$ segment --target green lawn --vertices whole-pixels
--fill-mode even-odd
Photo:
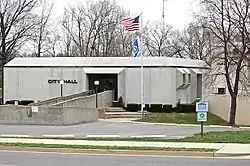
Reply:
[[[223,132],[213,132],[205,133],[203,138],[198,134],[193,136],[181,139],[178,141],[193,142],[198,142],[215,143],[243,143],[250,144],[250,131],[227,131]]]
[[[250,131],[226,131],[222,132],[212,132],[204,133],[204,135],[202,139],[200,133],[193,136],[179,139],[172,139],[154,138],[88,138],[88,140],[94,140],[98,141],[103,140],[122,141],[144,141],[163,142],[190,142],[209,143],[243,143],[250,144]]]
[[[99,146],[81,145],[56,145],[44,144],[26,143],[0,143],[0,147],[14,147],[23,148],[27,147],[34,148],[43,148],[60,149],[71,150],[69,149],[82,150],[117,150],[136,151],[176,151],[201,152],[214,152],[217,150],[215,149],[204,149],[198,148],[200,149],[192,148],[174,148],[148,147],[139,147],[121,146]]]
[[[142,122],[161,123],[169,123],[188,124],[200,124],[200,122],[197,122],[197,114],[195,113],[149,113],[151,114],[147,114],[143,119],[136,120]],[[219,117],[212,114],[208,113],[208,121],[203,123],[205,124],[203,125],[227,125],[228,123]]]
[[[250,144],[250,130],[240,131],[233,131],[213,132],[207,132],[207,134],[205,129],[204,137],[202,139],[200,134],[196,134],[193,136],[188,137],[179,139],[175,139],[155,138],[100,138],[95,138],[97,137],[91,138],[60,138],[42,138],[45,139],[51,139],[70,140],[83,140],[104,141],[140,141],[161,142],[189,142],[210,143],[241,143]],[[0,146],[6,146],[4,145],[11,146],[22,146],[22,144],[16,143],[18,144],[12,143],[7,144],[3,143],[0,143]],[[39,144],[32,144],[30,146],[37,146],[39,147],[43,145]],[[55,146],[53,145],[45,145],[43,146],[47,148],[50,146]],[[105,149],[107,147],[94,147],[97,148]],[[39,137],[34,137],[34,139],[42,139]],[[83,145],[81,148],[88,148],[88,146],[84,147]],[[73,147],[63,147],[66,148],[71,148]],[[72,148],[78,147],[72,145],[74,147]],[[95,148],[90,146],[89,148]],[[0,137],[1,138],[7,138],[5,137]]]

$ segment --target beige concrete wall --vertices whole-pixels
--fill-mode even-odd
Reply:
[[[207,100],[208,100],[209,104],[209,112],[210,112],[218,116],[227,121],[229,121],[230,111],[230,96],[228,95],[210,95]],[[239,96],[237,102],[236,122],[236,124],[241,125],[250,125],[250,99],[249,97],[245,97]]]
[[[93,108],[68,107],[67,108],[57,107],[35,107],[38,108],[35,112],[32,112],[32,116],[30,118],[28,115],[28,111],[32,110],[32,107],[28,106],[15,106],[11,105],[5,106],[7,105],[3,106],[0,106],[0,124],[6,124],[27,125],[71,125],[78,124],[86,122],[97,121],[98,119],[99,113],[97,109]]]
[[[4,68],[4,103],[8,100],[27,100],[42,101],[50,98],[59,97],[60,95],[60,83],[48,83],[48,79],[55,79],[62,80],[60,79],[71,80],[77,80],[77,84],[63,84],[63,95],[67,95],[81,92],[86,91],[86,74],[82,68],[66,67],[42,67],[36,68],[32,67],[30,68],[15,67],[11,68]]]
[[[176,85],[172,82],[175,81],[175,75],[171,74],[174,72],[175,74],[175,68],[164,68],[158,67],[160,68],[145,68],[143,69],[144,87],[144,102],[147,104],[172,104],[173,97],[175,97],[176,90],[174,93],[171,93],[175,86]],[[126,71],[125,76],[125,92],[126,96],[124,100],[125,103],[128,104],[135,103],[140,104],[141,102],[141,79],[140,75],[141,69],[139,68],[126,68],[125,71]]]
[[[75,98],[65,101],[54,104],[51,106],[62,107],[80,107],[95,108],[96,106],[96,96],[95,94],[93,95],[82,97]],[[98,93],[97,97],[98,107],[99,108],[101,108],[111,106],[114,99],[114,92],[112,91],[104,91],[106,92]]]
[[[86,91],[82,92],[69,95],[61,97],[57,97],[48,99],[43,101],[30,104],[28,105],[33,106],[50,106],[60,102],[62,102],[73,99],[78,97],[82,97],[90,95],[92,95],[94,92],[90,90],[91,91]]]

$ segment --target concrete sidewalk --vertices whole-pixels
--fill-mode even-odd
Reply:
[[[214,153],[214,156],[218,157],[225,156],[235,156],[250,155],[250,144],[238,144],[216,143],[197,143],[175,142],[147,142],[125,141],[102,141],[80,140],[69,140],[49,139],[45,139],[15,138],[0,138],[0,143],[22,143],[41,144],[62,145],[81,145],[102,146],[116,146],[123,147],[121,146],[132,147],[151,147],[172,148],[182,148],[203,149],[214,149],[218,150]]]

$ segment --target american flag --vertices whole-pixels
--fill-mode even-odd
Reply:
[[[141,16],[138,16],[134,18],[126,18],[122,19],[121,23],[124,25],[125,29],[125,30],[130,31],[132,31],[139,30],[140,26],[139,25],[139,17]]]

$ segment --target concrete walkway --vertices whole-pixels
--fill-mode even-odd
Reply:
[[[102,141],[80,140],[67,140],[49,139],[45,139],[15,138],[0,138],[0,143],[27,143],[38,144],[71,145],[81,145],[102,146],[116,146],[123,147],[121,146],[132,147],[151,147],[172,148],[184,148],[205,149],[215,149],[219,151],[215,152],[214,156],[218,157],[225,156],[233,156],[250,155],[250,144],[238,144],[216,143],[196,143],[174,142],[146,142],[124,141]]]

